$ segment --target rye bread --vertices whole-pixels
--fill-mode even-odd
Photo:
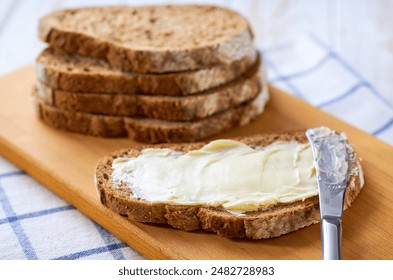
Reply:
[[[247,124],[260,115],[263,111],[269,97],[266,84],[256,98],[252,100],[209,117],[200,120],[187,122],[158,120],[156,119],[124,117],[73,112],[53,107],[46,104],[38,97],[36,92],[33,92],[32,97],[39,118],[48,125],[62,130],[95,136],[106,137],[129,137],[141,142],[152,143],[185,142],[190,142],[195,141],[212,136],[226,130]]]
[[[40,38],[54,48],[63,50],[68,52],[105,60],[111,65],[124,71],[144,73],[162,73],[183,71],[206,68],[222,64],[229,64],[235,61],[251,59],[255,56],[255,49],[253,45],[253,35],[247,20],[239,14],[226,8],[206,5],[165,5],[167,6],[113,7],[96,7],[73,9],[68,9],[56,11],[40,19],[39,28],[39,34]]]
[[[263,73],[260,73],[258,67],[254,67],[241,77],[232,82],[201,94],[178,97],[172,96],[154,96],[134,94],[135,95],[72,92],[57,90],[53,89],[41,82],[37,82],[37,87],[38,93],[42,101],[51,106],[69,111],[108,115],[118,116],[139,117],[143,117],[173,121],[193,121],[205,118],[241,104],[255,98],[260,93],[263,83],[267,84]]]
[[[105,61],[68,53],[50,48],[46,48],[40,54],[36,59],[36,73],[38,81],[42,82],[53,89],[74,92],[89,92],[113,94],[131,94],[168,95],[175,96],[188,95],[202,92],[219,86],[227,83],[242,75],[256,64],[259,64],[259,56],[256,51],[251,56],[244,59],[236,60],[228,64],[222,64],[197,70],[174,73],[148,74],[125,72],[118,70],[107,63]]]
[[[115,152],[101,159],[96,166],[95,175],[95,182],[101,203],[117,213],[132,221],[151,223],[167,224],[175,228],[191,231],[201,229],[229,238],[239,238],[260,239],[276,237],[319,222],[319,205],[318,196],[308,198],[303,201],[276,204],[239,215],[232,213],[221,207],[210,207],[202,205],[186,205],[159,203],[155,203],[132,197],[132,190],[125,186],[119,187],[114,185],[111,178],[113,159],[120,157],[136,157],[140,154],[142,149],[151,147],[158,148],[168,148],[183,152],[201,148],[207,143],[192,143],[188,144],[164,144],[152,146],[146,145],[135,148],[125,149]],[[350,175],[344,205],[345,209],[350,206],[362,188],[363,178],[359,159],[352,147],[348,145],[350,161],[349,165]],[[271,134],[265,135],[261,134],[236,139],[250,145],[263,147],[277,141],[296,141],[302,143],[308,143],[304,131],[278,134]]]

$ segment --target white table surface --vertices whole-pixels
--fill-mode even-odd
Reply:
[[[227,6],[240,12],[249,19],[255,33],[257,46],[263,50],[270,82],[333,114],[393,145],[393,50],[393,1],[340,0],[309,0],[287,1],[283,0],[203,1],[125,1],[91,0],[86,1],[68,0],[0,0],[0,76],[27,64],[32,64],[36,56],[46,45],[37,39],[38,18],[57,8],[115,4],[198,3],[211,3]],[[2,157],[0,149],[0,259],[139,259],[143,257],[59,198]],[[64,230],[70,234],[64,235]]]

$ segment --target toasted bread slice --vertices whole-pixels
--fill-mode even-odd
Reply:
[[[146,74],[126,72],[118,70],[102,60],[82,56],[75,54],[70,54],[63,51],[56,50],[48,48],[40,53],[36,60],[36,69],[37,79],[53,89],[72,92],[89,92],[113,94],[131,94],[166,95],[176,96],[189,95],[202,92],[225,84],[241,76],[256,64],[259,64],[259,55],[254,55],[246,59],[237,60],[227,64],[222,64],[197,70],[174,73],[152,74]]]
[[[262,83],[267,84],[263,74],[259,72],[259,66],[255,65],[252,69],[234,81],[220,87],[204,92],[206,93],[179,97],[177,96],[155,96],[135,94],[131,95],[123,94],[86,93],[55,90],[41,82],[37,82],[38,93],[41,99],[47,104],[57,108],[69,111],[108,115],[134,117],[143,117],[173,121],[193,121],[205,118],[239,105],[255,98],[260,92],[262,87]]]
[[[151,146],[144,146],[118,151],[101,159],[96,166],[95,175],[95,182],[101,202],[115,212],[133,221],[148,223],[168,224],[172,227],[189,231],[201,229],[216,233],[221,236],[232,238],[241,238],[260,239],[276,237],[319,222],[319,203],[317,194],[304,200],[288,203],[276,203],[256,210],[248,211],[239,215],[219,206],[215,207],[203,205],[187,205],[159,202],[152,202],[133,196],[133,189],[127,186],[117,185],[112,181],[112,163],[117,158],[134,158],[141,154],[142,149],[153,147],[158,148],[168,148],[181,152],[186,152],[202,148],[206,143],[192,143],[188,144],[170,144]],[[352,203],[361,190],[364,181],[359,158],[349,143],[348,148],[350,155],[349,169],[350,173],[344,206],[345,210]],[[308,143],[304,132],[291,132],[279,134],[258,135],[235,139],[253,147],[263,147],[279,141],[295,141],[301,143]]]
[[[269,97],[266,84],[264,87],[257,97],[252,100],[206,118],[194,121],[183,122],[177,121],[167,121],[155,119],[143,118],[135,118],[93,114],[69,111],[57,108],[46,104],[38,97],[36,92],[32,94],[33,103],[35,104],[39,118],[45,123],[51,126],[59,129],[88,135],[106,137],[129,137],[141,142],[153,143],[168,142],[190,142],[195,141],[212,136],[226,130],[249,123],[263,112]]]
[[[40,38],[54,48],[64,50],[68,52],[101,59],[108,61],[112,66],[125,71],[144,73],[158,73],[175,72],[206,68],[221,64],[229,64],[235,61],[252,59],[255,55],[255,49],[252,43],[253,37],[249,24],[240,14],[225,8],[205,5],[171,5],[167,6],[111,7],[96,7],[64,10],[56,11],[40,19],[39,32]]]

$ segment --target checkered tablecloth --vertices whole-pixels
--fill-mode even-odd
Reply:
[[[4,158],[0,157],[0,259],[141,259],[145,258],[60,198],[53,194],[21,170],[16,167]],[[314,35],[308,35],[294,41],[262,48],[270,82],[275,85],[344,120],[351,124],[372,134],[393,145],[393,105],[376,90],[366,79],[362,77],[339,55],[331,50]]]

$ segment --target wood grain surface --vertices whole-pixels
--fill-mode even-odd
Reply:
[[[319,225],[315,225],[278,238],[257,241],[225,239],[209,233],[201,232],[186,232],[162,226],[129,222],[100,205],[93,181],[93,174],[96,163],[101,157],[117,149],[139,145],[130,139],[103,139],[59,131],[42,124],[35,116],[29,97],[30,91],[35,79],[33,67],[29,66],[12,73],[0,79],[0,153],[85,214],[109,230],[148,258],[155,259],[321,259],[321,249]],[[382,142],[315,108],[296,98],[271,87],[271,99],[264,114],[257,120],[251,124],[216,137],[230,137],[265,132],[275,132],[326,125],[336,130],[346,132],[358,153],[362,157],[366,183],[364,188],[352,206],[345,212],[343,220],[343,259],[393,259],[393,244],[391,240],[393,233],[393,147]]]

